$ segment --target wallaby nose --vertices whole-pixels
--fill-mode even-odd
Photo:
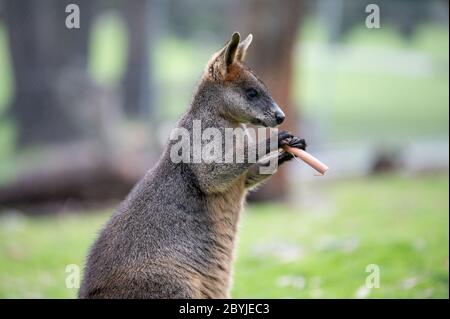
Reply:
[[[281,111],[276,111],[275,113],[275,117],[277,124],[281,124],[284,120],[285,118],[285,114],[280,110]]]

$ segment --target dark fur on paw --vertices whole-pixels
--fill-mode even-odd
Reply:
[[[294,137],[290,132],[283,130],[282,130],[278,132],[278,143],[279,147],[286,146],[284,145],[289,145],[289,141],[293,139]]]
[[[278,165],[280,165],[292,159],[293,157],[293,155],[285,151],[281,151],[278,156]]]
[[[286,145],[304,150],[305,150],[307,145],[305,140],[294,136],[295,137],[290,138],[286,144],[284,145]],[[290,153],[286,151],[281,151],[278,157],[278,165],[280,165],[287,161],[291,160],[294,156]]]
[[[292,137],[290,141],[289,141],[287,145],[291,147],[294,147],[300,149],[305,150],[307,146],[307,144],[305,140],[294,136],[295,137]]]

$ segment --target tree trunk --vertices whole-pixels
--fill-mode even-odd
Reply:
[[[127,115],[134,117],[138,117],[143,115],[147,115],[148,108],[150,104],[151,90],[149,72],[150,65],[149,56],[150,35],[148,26],[149,22],[150,0],[134,0],[132,1],[123,1],[122,4],[124,16],[128,33],[129,44],[127,68],[123,83],[124,97],[124,107]]]
[[[89,84],[87,80],[87,55],[89,34],[92,18],[93,0],[80,0],[76,2],[80,6],[81,27],[77,29],[66,29],[65,21],[68,14],[64,8],[73,1],[65,0],[28,1],[5,0],[5,13],[14,72],[15,88],[15,97],[10,112],[16,124],[18,142],[19,146],[64,142],[69,141],[82,136],[88,123],[81,121],[80,117],[75,115],[79,110],[79,103],[83,103]]]
[[[126,153],[114,156],[106,156],[99,154],[97,148],[92,146],[73,144],[65,148],[60,147],[47,153],[46,160],[32,167],[28,167],[19,171],[17,177],[13,180],[0,185],[0,213],[9,209],[18,209],[26,213],[33,213],[43,211],[60,211],[68,203],[82,206],[88,204],[99,205],[108,205],[113,201],[121,201],[140,178],[145,174],[149,164],[155,161],[154,157],[145,153]],[[45,210],[48,205],[52,210]]]
[[[249,51],[247,63],[266,84],[273,97],[286,114],[286,119],[280,128],[296,132],[297,116],[291,100],[291,95],[294,66],[293,53],[303,9],[302,0],[282,0],[278,1],[262,0],[253,0],[238,4],[243,15],[238,18],[243,38],[250,32],[255,36]],[[282,167],[268,182],[256,192],[251,195],[250,200],[276,200],[283,199],[286,194],[286,167]]]

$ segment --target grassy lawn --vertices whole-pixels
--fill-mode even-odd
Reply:
[[[302,209],[276,204],[247,207],[241,227],[232,297],[311,298],[317,297],[330,298],[378,297],[387,298],[448,298],[448,253],[449,247],[448,218],[448,175],[437,177],[413,178],[388,176],[364,180],[335,182],[326,186],[325,192],[328,203],[326,210]],[[70,298],[76,296],[76,290],[65,288],[65,266],[69,264],[82,264],[89,245],[108,216],[109,212],[94,214],[72,214],[53,217],[31,218],[18,215],[0,215],[0,298],[36,297],[41,298]],[[380,288],[369,290],[364,287],[369,263],[378,265],[380,272]]]

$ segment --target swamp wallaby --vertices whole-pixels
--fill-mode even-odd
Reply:
[[[243,149],[244,161],[228,163],[217,161],[173,161],[171,149],[177,141],[169,141],[160,160],[134,188],[106,225],[90,251],[81,288],[79,298],[228,298],[229,294],[234,250],[238,221],[247,190],[254,187],[271,175],[260,173],[260,168],[267,164],[262,156],[257,154],[256,162],[249,161],[247,148],[251,143],[257,143],[258,150],[263,149],[263,155],[274,153],[279,164],[291,159],[292,155],[278,149],[285,144],[303,149],[306,143],[287,132],[275,130],[275,143],[270,143],[270,137],[258,143],[247,138],[242,141],[234,140],[233,153]],[[212,56],[203,74],[188,110],[177,124],[177,128],[184,128],[194,140],[194,121],[200,121],[203,127],[214,128],[223,133],[228,128],[240,128],[247,133],[246,123],[266,127],[274,127],[284,121],[284,114],[270,96],[266,87],[242,61],[252,40],[251,34],[241,42],[239,34],[235,32],[225,46]],[[188,153],[188,160],[196,155]]]

